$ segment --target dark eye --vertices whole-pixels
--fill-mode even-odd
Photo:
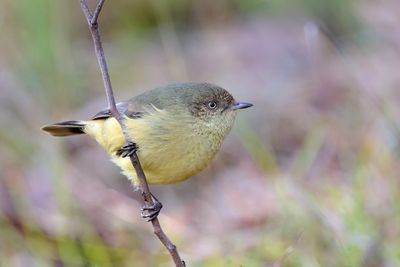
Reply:
[[[217,102],[213,101],[211,101],[207,103],[208,108],[211,109],[215,109],[217,106]]]

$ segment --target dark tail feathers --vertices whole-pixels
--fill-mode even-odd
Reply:
[[[48,125],[42,127],[41,130],[45,131],[49,133],[54,136],[68,136],[73,135],[82,134],[86,133],[83,130],[87,122],[83,121],[64,121],[66,122],[62,122]]]

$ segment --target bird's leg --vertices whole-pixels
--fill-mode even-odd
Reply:
[[[143,206],[141,209],[141,216],[148,221],[152,221],[153,220],[157,217],[161,210],[163,206],[161,202],[152,194],[151,194],[154,204],[149,206]]]
[[[129,157],[138,150],[138,145],[137,147],[136,143],[129,141],[124,145],[117,151],[117,155],[123,157],[123,158],[128,157]]]
[[[153,200],[153,204],[149,206],[143,206],[141,209],[141,216],[148,221],[151,221],[155,219],[158,215],[163,207],[161,202],[152,194],[151,195],[151,196]],[[138,150],[138,146],[133,142],[128,142],[120,148],[117,152],[117,155],[123,157],[129,157]]]

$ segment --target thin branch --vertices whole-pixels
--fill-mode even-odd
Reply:
[[[89,25],[90,27],[91,25],[91,23],[92,15],[89,8],[86,0],[80,0],[80,4],[83,11],[86,19]]]
[[[97,5],[93,15],[88,7],[87,0],[80,0],[80,4],[88,24],[89,28],[94,44],[96,55],[101,72],[107,98],[108,105],[112,115],[120,124],[125,138],[127,142],[131,140],[126,130],[123,118],[117,109],[106,62],[99,31],[97,20],[104,4],[105,0],[100,0]],[[151,221],[155,235],[159,238],[162,243],[168,250],[176,266],[184,267],[185,263],[181,259],[175,245],[170,240],[164,232],[157,217]],[[141,166],[138,156],[137,156],[136,152],[129,157],[135,170],[139,181],[139,189],[141,192],[145,205],[154,205],[153,199],[147,183],[146,177]]]
[[[86,18],[94,44],[96,55],[102,76],[106,94],[107,100],[108,105],[112,115],[116,118],[121,125],[124,130],[123,123],[121,114],[117,110],[110,79],[108,69],[105,58],[99,31],[98,28],[97,19],[100,13],[102,5],[103,6],[105,0],[101,0],[97,6],[93,16],[87,4],[87,0],[80,0],[81,6]]]
[[[97,23],[97,20],[100,13],[104,4],[105,0],[100,0],[98,4],[99,5],[97,5],[91,20],[91,24],[93,25]]]

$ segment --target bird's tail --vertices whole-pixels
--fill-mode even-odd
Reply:
[[[67,136],[81,134],[85,134],[84,129],[84,128],[87,123],[84,121],[66,121],[64,122],[56,123],[44,126],[40,129],[54,136]]]

